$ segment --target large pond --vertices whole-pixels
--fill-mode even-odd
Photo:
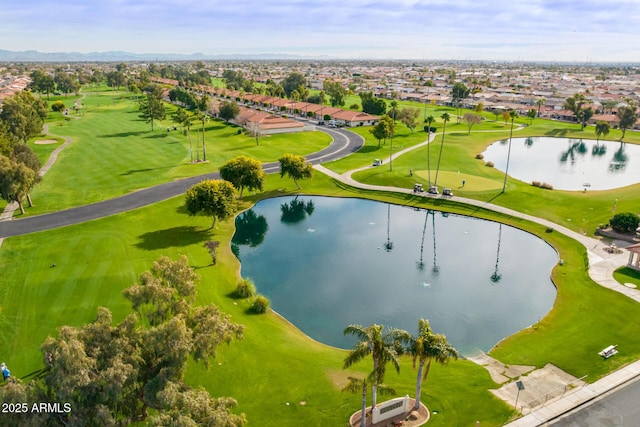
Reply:
[[[640,146],[626,143],[580,139],[544,137],[530,137],[526,138],[513,138],[508,173],[513,178],[530,183],[534,181],[549,183],[556,189],[574,191],[587,189],[602,190],[617,188],[640,182]],[[508,139],[491,144],[483,154],[485,161],[492,161],[498,170],[504,171],[506,167],[508,147]]]
[[[259,292],[269,297],[273,308],[312,338],[333,346],[349,349],[355,342],[353,338],[343,336],[344,327],[353,323],[365,325],[376,323],[416,332],[419,318],[427,318],[436,332],[446,334],[450,342],[466,355],[479,350],[487,351],[501,339],[535,323],[552,308],[556,292],[549,273],[558,260],[555,250],[542,240],[521,230],[489,221],[365,200],[319,197],[265,199],[236,219],[237,231],[231,243],[242,264],[242,275],[253,279]]]

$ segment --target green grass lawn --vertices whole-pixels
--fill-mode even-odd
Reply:
[[[285,135],[263,136],[257,146],[254,139],[244,134],[238,134],[238,127],[215,120],[206,123],[205,142],[208,162],[190,164],[189,143],[187,136],[179,131],[166,132],[167,125],[173,127],[170,116],[175,107],[169,106],[167,120],[156,124],[153,133],[149,124],[138,117],[136,105],[129,95],[117,92],[89,93],[83,101],[84,107],[83,115],[68,121],[64,120],[49,123],[49,136],[62,140],[69,136],[73,142],[63,150],[55,165],[31,194],[36,206],[26,211],[28,215],[58,210],[103,200],[176,179],[215,171],[225,162],[236,155],[244,154],[265,162],[275,162],[283,153],[306,154],[318,151],[330,144],[330,136],[320,132],[307,132]],[[203,156],[201,147],[196,155],[196,146],[201,139],[200,126],[191,127],[194,158]],[[43,163],[55,146],[33,146]]]
[[[38,349],[43,340],[63,324],[80,325],[94,319],[98,305],[108,307],[113,313],[114,321],[121,321],[131,309],[121,293],[162,254],[174,258],[185,253],[201,278],[198,300],[202,304],[213,302],[246,327],[244,340],[220,348],[209,370],[194,364],[189,365],[187,376],[189,384],[205,386],[212,394],[234,396],[239,402],[239,411],[245,412],[252,424],[263,426],[308,426],[345,425],[349,415],[359,409],[360,396],[341,392],[348,375],[366,373],[371,364],[363,362],[349,372],[341,370],[346,352],[314,342],[275,313],[259,316],[247,314],[248,301],[229,297],[238,279],[239,264],[230,251],[230,240],[233,229],[232,221],[219,223],[215,230],[208,230],[210,219],[203,217],[189,217],[183,207],[183,197],[178,197],[149,207],[74,226],[7,239],[0,248],[0,269],[6,273],[0,291],[2,301],[0,351],[16,376],[20,377],[40,367],[42,357]],[[470,362],[460,360],[445,367],[434,367],[424,389],[423,402],[440,413],[434,420],[436,425],[472,425],[477,419],[487,426],[502,425],[512,414],[511,408],[489,394],[488,389],[496,387],[484,369]],[[413,393],[415,378],[410,359],[404,357],[400,376],[389,371],[386,382],[397,390],[399,396]],[[302,182],[303,190],[330,195],[359,196],[358,192],[336,186],[325,176],[318,174],[311,180]],[[264,195],[247,194],[243,207],[248,207],[256,198],[295,192],[295,184],[291,180],[270,174]],[[213,268],[203,243],[208,240],[220,240],[218,264]]]
[[[438,181],[439,187],[451,187],[456,195],[494,203],[549,220],[578,232],[594,235],[597,225],[609,222],[613,200],[618,199],[617,212],[640,212],[640,198],[636,197],[640,189],[640,184],[604,191],[573,192],[541,189],[524,182],[508,178],[506,192],[501,195],[504,173],[486,166],[483,160],[475,159],[476,154],[481,153],[488,145],[497,140],[508,138],[509,126],[497,131],[467,133],[453,130],[457,125],[447,126]],[[442,138],[438,134],[430,147],[421,147],[394,160],[392,172],[386,165],[361,171],[353,175],[354,179],[364,183],[410,188],[417,182],[427,186],[428,166],[427,157],[431,159],[431,179],[435,181],[435,171]],[[538,121],[520,131],[514,131],[514,137],[535,136],[562,136],[574,138],[590,138],[595,136],[591,127],[581,131],[579,126],[546,121]],[[374,158],[379,156],[375,150],[377,143],[364,127],[357,130],[366,140],[365,150],[369,147],[370,153],[362,152],[329,166],[338,172],[369,165]],[[640,142],[640,133],[626,133],[629,141]],[[413,169],[413,176],[409,176],[409,169]],[[467,183],[462,187],[463,178]]]
[[[635,270],[627,267],[620,267],[615,271],[613,275],[616,281],[623,285],[627,283],[635,284],[640,289],[640,271]]]

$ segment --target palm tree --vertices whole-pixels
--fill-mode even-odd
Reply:
[[[543,106],[546,102],[546,98],[544,97],[540,97],[536,102],[537,108],[538,106],[537,112],[537,116],[540,117],[540,112],[541,106]]]
[[[457,359],[459,355],[456,349],[447,342],[445,334],[435,334],[431,328],[428,320],[424,319],[420,319],[418,325],[418,334],[410,338],[409,347],[409,352],[412,356],[414,369],[418,363],[418,371],[416,385],[415,410],[419,410],[422,383],[426,380],[433,360],[441,364],[445,364],[451,359]]]
[[[191,163],[193,163],[193,152],[191,136],[190,128],[192,124],[192,117],[188,114],[186,114],[183,118],[181,124],[186,128],[190,147],[190,155]]]
[[[366,427],[366,395],[369,384],[367,377],[362,379],[353,377],[348,377],[349,383],[341,391],[348,391],[354,393],[362,392],[362,401],[361,418],[360,427]],[[387,387],[382,384],[378,384],[378,391],[381,395],[388,394],[394,394],[396,393],[394,389]]]
[[[430,171],[430,142],[432,141],[428,141],[427,148],[428,173],[428,183],[429,187],[431,186]],[[434,122],[435,122],[435,118],[431,115],[426,118],[427,126],[428,124],[429,134],[428,139],[430,139],[431,133],[431,127]]]
[[[345,359],[343,368],[345,369],[371,355],[373,362],[373,368],[371,373],[368,378],[371,384],[372,396],[372,408],[375,408],[377,403],[377,386],[383,382],[384,375],[386,371],[386,364],[391,362],[398,373],[400,368],[399,361],[399,354],[401,351],[401,343],[408,342],[410,335],[406,331],[390,328],[383,334],[383,325],[372,324],[366,328],[360,325],[353,324],[346,327],[344,331],[345,335],[355,335],[359,340]]]
[[[609,133],[610,127],[609,123],[605,121],[601,120],[596,122],[595,127],[595,132],[597,136],[597,147],[599,144],[599,140],[601,136],[605,136]]]
[[[197,120],[201,122],[202,126],[202,141],[203,157],[203,161],[206,161],[206,157],[205,136],[205,124],[209,121],[209,117],[206,113],[202,112],[199,112],[197,116]]]
[[[450,116],[448,113],[444,113],[441,117],[443,121],[443,129],[441,143],[438,160],[436,174],[434,182],[434,186],[437,186],[437,182],[440,164],[443,147],[445,137],[446,123],[450,120]]]
[[[501,193],[505,192],[507,176],[510,158],[511,145],[514,122],[515,118],[517,118],[518,114],[516,110],[510,110],[509,115],[511,119],[511,125],[509,141],[508,150],[507,162],[505,170],[505,174],[504,178],[503,187]]]

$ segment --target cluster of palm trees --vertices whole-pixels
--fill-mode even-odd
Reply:
[[[373,368],[370,374],[365,378],[349,377],[349,382],[344,390],[355,392],[362,392],[362,408],[361,427],[366,425],[366,396],[369,386],[372,392],[372,410],[377,406],[377,394],[394,393],[394,391],[383,384],[387,366],[390,362],[398,373],[400,369],[399,357],[403,354],[409,354],[412,358],[414,367],[418,366],[414,409],[419,409],[420,405],[421,387],[428,375],[432,361],[445,364],[451,359],[457,359],[459,355],[456,349],[448,343],[445,335],[434,333],[427,319],[420,319],[418,323],[418,333],[413,336],[406,331],[393,328],[389,328],[385,331],[383,325],[373,324],[367,327],[355,324],[347,326],[344,331],[344,335],[354,335],[359,341],[345,358],[344,365],[345,369],[370,356],[373,361]]]

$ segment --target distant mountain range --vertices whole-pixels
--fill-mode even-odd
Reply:
[[[16,51],[0,50],[0,62],[107,62],[130,61],[186,61],[209,60],[265,60],[288,59],[292,60],[317,59],[321,58],[286,54],[269,53],[263,54],[238,54],[216,55],[206,55],[201,53],[185,54],[168,53],[166,54],[153,54],[155,53],[142,54],[120,51],[94,52],[89,53],[71,52],[52,52],[50,53],[31,50],[27,51]]]

